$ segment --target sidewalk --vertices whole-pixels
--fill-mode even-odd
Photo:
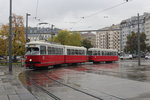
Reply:
[[[13,66],[13,73],[11,76],[8,71],[8,66],[1,66],[0,64],[0,100],[38,100],[25,88],[24,87],[21,83],[18,78],[18,74],[24,70],[24,68],[20,66],[16,65],[17,66]]]

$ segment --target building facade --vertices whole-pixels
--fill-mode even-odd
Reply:
[[[128,35],[133,32],[137,33],[138,31],[138,17],[136,16],[132,17],[128,19],[124,20],[120,23],[121,34],[120,35],[121,42],[120,40],[121,44],[120,42],[120,47],[121,51],[124,51],[125,45],[126,47],[127,37]],[[150,17],[150,13],[144,13],[143,15],[139,16],[139,28],[140,33],[144,32],[146,34],[147,38],[150,38],[149,33],[150,35],[150,25],[149,27],[150,23],[149,19]],[[150,41],[149,39],[147,42],[150,43],[149,41]]]
[[[147,42],[146,42],[150,47],[150,16],[147,20],[146,18],[145,25],[145,33],[147,37]]]
[[[30,39],[30,41],[46,40],[47,40],[53,36],[59,33],[57,32],[61,29],[56,28],[52,29],[48,27],[41,27],[43,28],[39,27],[29,27],[28,30],[28,39]]]
[[[116,50],[120,51],[120,34],[119,25],[113,25],[110,27],[108,27],[101,29],[105,31],[98,31],[96,34],[96,46],[97,48],[108,49],[118,49]],[[117,30],[112,30],[114,29],[119,29]]]

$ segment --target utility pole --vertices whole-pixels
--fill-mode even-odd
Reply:
[[[28,42],[28,16],[30,16],[30,14],[26,13],[26,42]]]
[[[9,47],[9,53],[8,51],[9,55],[9,73],[12,73],[12,0],[10,0],[10,9],[9,22],[9,45],[8,43]]]
[[[51,28],[51,32],[52,40],[53,42],[53,38],[54,32],[53,31],[54,25],[52,23]]]
[[[140,35],[139,22],[139,13],[137,14],[138,16],[138,34],[137,32],[138,36],[138,66],[140,66],[141,65],[140,60],[141,56],[140,47]]]

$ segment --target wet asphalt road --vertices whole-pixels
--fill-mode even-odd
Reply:
[[[63,66],[51,69],[45,70],[27,70],[23,72],[19,75],[19,78],[23,84],[32,94],[36,96],[37,99],[42,100],[150,100],[150,60],[142,60],[141,66],[137,66],[137,61],[135,60],[124,60],[115,63],[105,64],[94,64],[90,63],[82,64],[74,66]]]

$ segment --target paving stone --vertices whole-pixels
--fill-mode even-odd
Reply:
[[[9,100],[7,95],[0,95],[0,100]]]
[[[32,94],[28,93],[22,93],[18,94],[21,99],[22,100],[32,100],[36,99]]]
[[[0,72],[0,76],[4,75],[5,73],[4,72]]]
[[[0,91],[4,91],[5,90],[3,86],[0,86]]]
[[[19,96],[17,95],[8,95],[9,99],[12,100],[20,100]]]
[[[8,71],[8,66],[0,66],[0,100],[38,100],[27,90],[26,90],[18,79],[18,74],[24,70],[24,68],[23,67],[19,67],[17,66],[13,67],[13,73],[11,76]]]
[[[27,91],[27,90],[23,88],[24,89],[16,89],[16,93],[21,94],[25,93],[29,93],[29,91]]]
[[[13,94],[11,95],[16,94],[16,91],[12,89],[7,90],[5,92],[9,95],[10,95]]]

